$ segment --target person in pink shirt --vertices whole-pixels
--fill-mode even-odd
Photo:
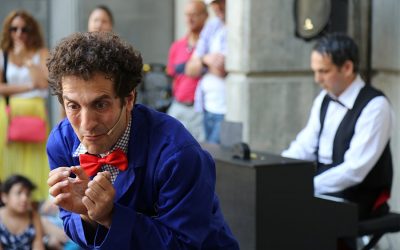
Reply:
[[[190,0],[185,7],[185,16],[188,32],[184,37],[172,43],[169,52],[167,67],[167,72],[173,79],[173,94],[174,100],[168,110],[167,113],[180,121],[189,130],[196,140],[200,141],[204,141],[203,116],[202,112],[197,112],[194,108],[194,98],[197,85],[200,77],[191,77],[185,74],[185,69],[186,63],[191,57],[193,51],[199,38],[200,33],[208,17],[207,6],[203,1]]]

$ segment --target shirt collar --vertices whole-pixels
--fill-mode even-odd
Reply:
[[[365,85],[365,83],[360,76],[361,75],[357,75],[355,79],[345,90],[341,95],[337,98],[336,99],[343,104],[346,108],[351,109],[353,108],[355,101],[360,91]]]
[[[132,119],[132,116],[130,116],[128,124],[126,129],[123,135],[118,139],[117,143],[113,146],[111,150],[105,154],[100,154],[101,157],[103,157],[108,154],[112,152],[116,149],[118,148],[122,150],[126,153],[127,153],[128,149],[128,145],[130,136],[130,132]],[[81,154],[83,154],[87,153],[87,150],[85,146],[81,143],[80,143],[77,148],[73,153],[73,157],[77,157]]]

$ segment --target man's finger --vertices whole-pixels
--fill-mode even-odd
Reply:
[[[62,194],[62,190],[68,187],[69,183],[68,179],[63,181],[59,182],[55,184],[49,188],[49,194],[54,197],[60,194],[61,192]]]
[[[100,186],[103,190],[107,190],[111,188],[112,188],[111,178],[111,174],[107,171],[103,171],[105,172],[99,172],[93,179],[90,185],[94,185],[95,183]]]
[[[49,177],[51,177],[53,175],[59,173],[57,172],[69,171],[69,167],[62,166],[57,168],[56,168],[50,171],[49,173]]]
[[[111,182],[111,173],[108,171],[102,171],[104,172],[99,172],[98,174],[105,177],[105,178]]]
[[[89,183],[89,187],[89,188],[85,190],[85,194],[89,199],[95,203],[99,194],[99,192],[103,192],[105,190],[103,190],[97,185],[96,184],[94,185],[92,184],[91,186],[90,184],[94,182]]]
[[[63,180],[68,178],[70,175],[70,169],[65,167],[59,169],[58,168],[51,171],[50,171],[48,180],[47,181],[48,186],[50,186],[50,187]]]
[[[53,203],[56,205],[63,207],[63,203],[72,196],[71,195],[70,193],[61,193],[56,196],[54,196]]]
[[[91,218],[92,219],[94,215],[93,213],[94,213],[96,206],[95,204],[89,197],[85,196],[82,198],[82,202],[84,205],[86,207],[89,218]]]
[[[79,179],[84,180],[89,180],[89,176],[86,173],[82,167],[78,166],[75,166],[71,167],[71,170]]]

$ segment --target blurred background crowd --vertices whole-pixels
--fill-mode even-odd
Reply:
[[[306,122],[313,99],[320,90],[313,82],[313,75],[310,69],[309,55],[315,40],[321,34],[336,31],[345,32],[357,42],[360,49],[361,73],[366,81],[372,83],[384,91],[391,101],[396,116],[395,123],[399,124],[400,108],[400,32],[398,25],[400,18],[400,2],[396,0],[385,0],[385,5],[377,0],[364,0],[312,1],[236,0],[225,4],[225,0],[204,1],[188,4],[189,0],[112,0],[108,1],[50,0],[2,0],[0,14],[2,22],[0,64],[1,77],[0,96],[0,181],[8,183],[9,187],[2,196],[5,206],[0,209],[0,222],[6,225],[14,223],[3,219],[15,208],[30,211],[29,207],[17,208],[13,205],[12,198],[13,185],[23,190],[32,201],[41,223],[37,222],[36,215],[27,212],[24,218],[29,218],[21,225],[34,224],[40,238],[44,239],[48,249],[78,249],[63,233],[57,215],[57,208],[51,204],[46,183],[49,170],[45,147],[46,139],[26,128],[25,141],[9,138],[8,128],[13,118],[21,115],[39,118],[39,121],[29,121],[32,126],[37,126],[46,134],[65,116],[56,98],[51,96],[47,88],[47,70],[45,64],[48,51],[62,38],[76,31],[114,31],[141,51],[145,65],[143,69],[144,77],[138,96],[138,101],[175,117],[182,122],[199,142],[221,143],[221,127],[230,122],[240,125],[239,141],[245,141],[258,150],[280,153]],[[397,129],[392,136],[391,143],[395,170],[391,204],[393,210],[400,210],[400,203],[398,163],[400,159],[400,134]],[[209,44],[198,43],[202,27],[214,20],[220,20],[213,25],[218,38]],[[304,31],[315,24],[315,34]],[[317,23],[307,20],[307,16],[316,17]],[[394,235],[392,241],[400,244],[400,238]],[[196,90],[202,80],[202,92]],[[202,72],[204,66],[208,68],[210,72]],[[322,2],[328,3],[328,10]],[[204,103],[198,103],[202,96]],[[21,228],[13,229],[19,233]]]

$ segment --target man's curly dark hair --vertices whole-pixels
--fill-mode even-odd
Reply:
[[[59,101],[63,105],[62,92],[62,78],[68,76],[74,76],[86,80],[92,78],[94,74],[99,73],[104,74],[107,79],[111,79],[114,83],[114,88],[115,92],[122,102],[141,82],[142,78],[142,68],[143,66],[141,54],[131,46],[116,35],[109,32],[87,32],[83,33],[75,33],[63,39],[51,52],[47,61],[47,65],[49,72],[49,85],[52,91],[52,94],[57,95]]]

